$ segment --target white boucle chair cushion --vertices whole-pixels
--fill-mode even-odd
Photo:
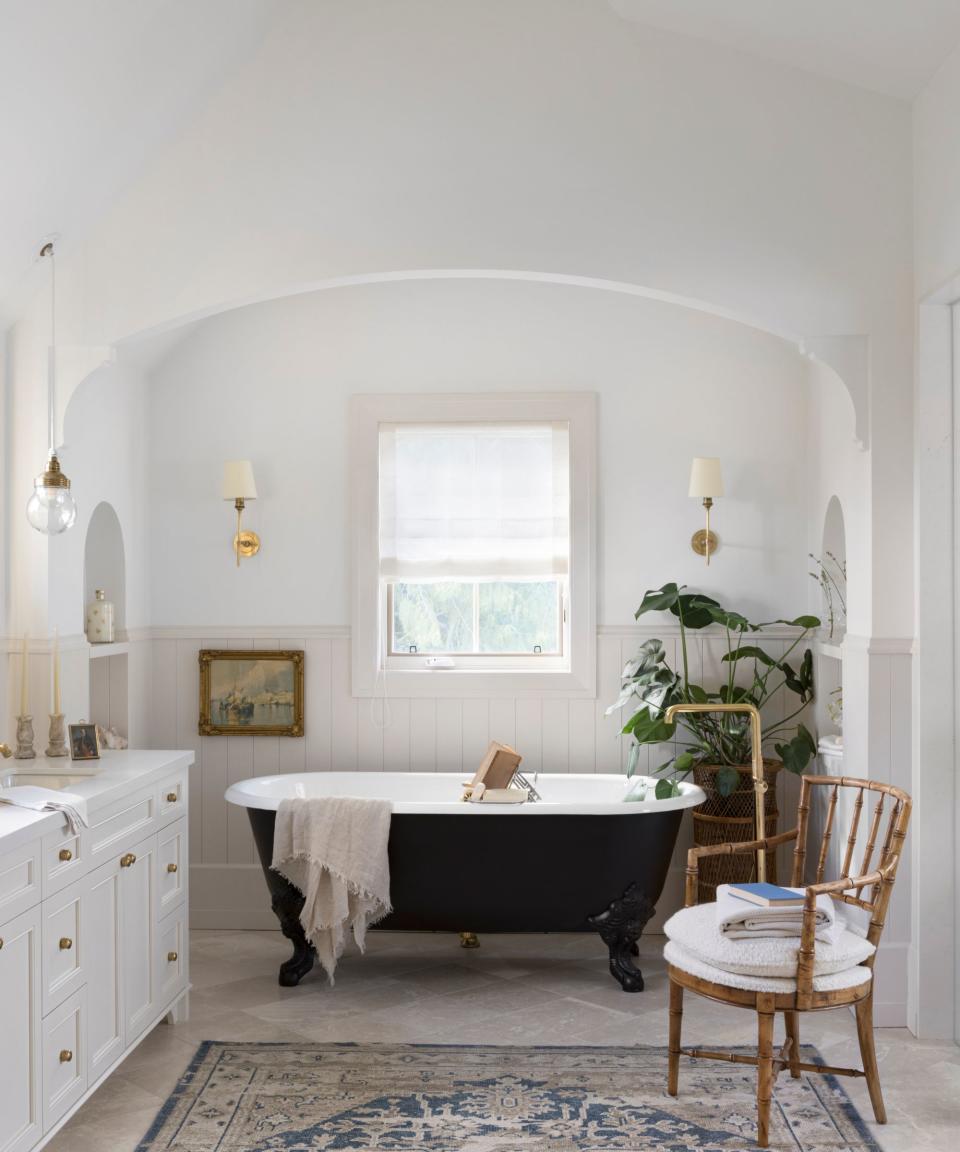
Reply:
[[[702,963],[729,973],[765,978],[791,979],[795,977],[800,943],[799,938],[765,937],[754,939],[730,939],[722,935],[717,925],[716,904],[705,904],[683,909],[674,914],[663,927],[668,938]],[[842,972],[862,963],[875,953],[875,946],[859,935],[845,927],[834,944],[816,941],[814,976]]]
[[[794,993],[797,986],[795,979],[752,976],[728,972],[705,963],[673,941],[668,941],[664,950],[664,957],[669,964],[705,981],[747,991],[781,993]],[[871,970],[861,966],[854,966],[846,970],[813,977],[813,988],[816,993],[856,987],[873,979]]]

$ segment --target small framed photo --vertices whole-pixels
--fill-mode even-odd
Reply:
[[[93,722],[68,725],[69,737],[70,757],[72,761],[85,761],[96,760],[100,758],[100,750],[96,726]]]

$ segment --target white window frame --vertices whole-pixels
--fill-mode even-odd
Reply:
[[[356,697],[393,697],[562,696],[570,698],[596,698],[596,392],[474,393],[363,394],[350,398],[350,473],[352,537],[352,694]],[[488,659],[486,668],[464,667],[445,669],[386,667],[386,597],[379,579],[379,428],[384,423],[439,423],[456,421],[497,422],[501,421],[564,422],[569,426],[570,490],[571,494],[570,571],[567,579],[568,649],[560,666],[544,667],[544,658],[531,659],[531,669],[497,667],[497,661]]]

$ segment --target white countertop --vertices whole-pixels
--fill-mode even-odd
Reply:
[[[158,781],[171,772],[194,763],[194,753],[190,751],[128,749],[115,751],[103,750],[99,761],[72,763],[69,758],[49,759],[39,756],[33,760],[11,759],[0,761],[0,775],[6,777],[12,773],[27,775],[76,776],[82,774],[84,778],[60,790],[85,797],[90,815],[124,794]],[[39,812],[0,803],[0,854],[27,842],[63,828],[66,822],[62,812]]]

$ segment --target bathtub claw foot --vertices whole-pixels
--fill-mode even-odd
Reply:
[[[626,992],[640,992],[645,988],[641,971],[634,965],[632,957],[639,954],[637,942],[646,924],[655,912],[655,907],[637,883],[633,883],[601,913],[588,917],[588,922],[599,934],[609,950],[609,967],[611,974]]]
[[[300,914],[305,899],[299,891],[287,882],[278,877],[286,887],[286,890],[275,892],[271,903],[272,909],[279,921],[282,934],[293,943],[293,955],[280,966],[278,981],[282,987],[295,987],[312,970],[315,960],[315,950],[308,940],[300,920]]]
[[[308,944],[304,949],[295,943],[294,948],[294,955],[280,966],[278,981],[279,985],[285,987],[293,987],[298,985],[304,976],[310,972],[314,965],[314,951]]]
[[[477,936],[474,932],[466,931],[461,931],[459,935],[460,937],[460,947],[466,949],[475,949],[480,947],[480,942]]]

